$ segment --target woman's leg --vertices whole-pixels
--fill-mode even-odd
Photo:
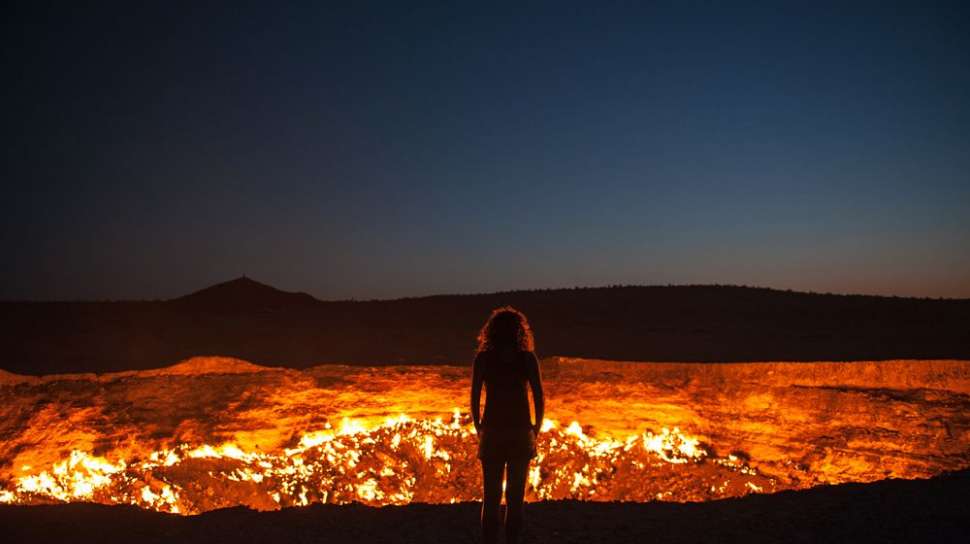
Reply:
[[[482,460],[483,488],[483,498],[481,514],[481,524],[484,544],[492,544],[497,542],[500,523],[500,504],[502,496],[502,486],[504,467],[505,463],[501,461]]]
[[[525,487],[530,459],[529,458],[509,460],[507,471],[507,482],[505,494],[506,502],[506,517],[505,524],[507,544],[517,544],[523,521],[523,506]]]

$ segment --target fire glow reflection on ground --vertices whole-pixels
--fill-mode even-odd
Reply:
[[[467,367],[355,367],[327,365],[303,371],[265,368],[232,359],[198,358],[164,369],[103,375],[28,377],[0,374],[0,502],[20,504],[72,501],[128,504],[185,515],[236,505],[268,510],[317,502],[378,505],[417,502],[442,503],[479,500],[481,485],[474,432],[468,414],[454,406],[468,395]],[[970,365],[961,361],[900,361],[869,363],[772,363],[713,365],[665,364],[546,359],[542,366],[549,399],[538,455],[529,473],[527,500],[561,499],[643,501],[700,501],[849,481],[867,482],[889,477],[918,478],[970,466]]]

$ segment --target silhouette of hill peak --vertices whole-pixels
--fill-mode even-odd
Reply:
[[[225,310],[231,310],[269,308],[275,308],[311,305],[319,301],[307,293],[301,292],[286,292],[244,276],[211,286],[173,300],[172,302],[202,308]]]

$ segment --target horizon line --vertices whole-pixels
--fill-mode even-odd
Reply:
[[[304,291],[288,291],[254,279],[245,274],[232,279],[216,283],[184,294],[169,298],[85,299],[0,299],[0,304],[13,303],[36,303],[40,304],[69,303],[153,303],[174,302],[217,287],[241,280],[247,280],[253,283],[270,288],[284,294],[309,296],[314,302],[325,303],[348,303],[389,302],[444,297],[463,297],[486,296],[549,291],[599,290],[630,288],[730,288],[772,291],[782,293],[823,296],[949,301],[970,301],[970,297],[922,296],[887,294],[871,294],[847,292],[819,291],[740,284],[698,283],[634,284],[579,285],[567,287],[544,287],[520,288],[492,291],[458,293],[450,292],[383,298],[319,298]]]

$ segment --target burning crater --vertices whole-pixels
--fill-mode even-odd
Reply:
[[[70,501],[135,504],[150,509],[188,514],[239,504],[267,510],[313,502],[383,504],[478,500],[481,479],[475,453],[476,439],[466,410],[469,368],[442,366],[351,367],[331,364],[302,371],[263,367],[227,358],[196,358],[165,369],[98,375],[21,376],[0,372],[0,502],[24,504]],[[890,477],[919,478],[970,466],[970,361],[933,361],[707,364],[628,363],[554,358],[541,362],[547,395],[547,417],[527,487],[527,500],[558,499],[645,501],[696,501],[854,481],[867,482]]]

